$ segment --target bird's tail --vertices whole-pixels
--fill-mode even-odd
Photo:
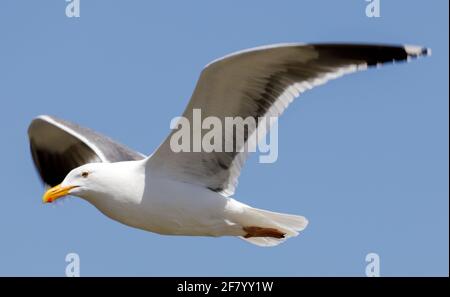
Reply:
[[[308,220],[304,217],[295,215],[279,213],[258,209],[250,207],[246,207],[244,211],[243,218],[245,218],[245,222],[241,222],[242,225],[251,228],[255,228],[258,230],[268,230],[268,232],[271,236],[263,237],[265,236],[250,236],[253,234],[248,234],[248,236],[242,236],[241,238],[255,245],[268,247],[271,246],[275,246],[283,242],[288,238],[297,236],[299,232],[305,229],[308,224]],[[275,234],[270,233],[279,231],[280,237]],[[255,229],[249,229],[254,231]]]

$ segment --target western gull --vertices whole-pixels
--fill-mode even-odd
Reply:
[[[43,196],[43,203],[52,202],[63,196],[72,195],[85,199],[107,216],[126,225],[161,234],[199,236],[237,236],[253,244],[261,246],[275,246],[290,237],[295,236],[308,225],[306,217],[268,211],[251,207],[232,198],[236,188],[239,175],[248,154],[240,147],[232,151],[173,152],[170,142],[174,129],[153,154],[146,156],[92,130],[55,117],[44,115],[36,118],[31,122],[28,132],[32,157],[36,168],[44,183],[50,187]],[[194,109],[200,109],[204,117],[214,116],[222,121],[227,117],[277,117],[300,94],[307,90],[348,73],[391,62],[405,61],[430,54],[430,50],[424,47],[359,44],[278,44],[241,51],[216,60],[207,65],[201,73],[196,88],[182,116],[191,121]],[[258,127],[248,127],[245,132],[245,146]],[[234,142],[225,135],[224,142]]]

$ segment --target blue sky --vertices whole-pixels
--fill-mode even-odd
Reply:
[[[82,275],[215,276],[227,275],[326,276],[344,275],[363,276],[365,272],[365,255],[370,252],[378,253],[381,260],[381,275],[449,275],[448,104],[449,100],[448,73],[448,1],[381,1],[381,18],[366,18],[364,1],[297,1],[205,1],[91,1],[81,0],[81,18],[71,19],[65,17],[65,0],[39,1],[5,0],[0,2],[0,124],[1,140],[0,275],[64,275],[66,254],[72,252],[80,254]],[[168,237],[129,228],[107,218],[85,201],[71,197],[58,205],[42,205],[43,188],[33,167],[28,148],[27,127],[32,118],[40,114],[51,114],[90,127],[145,153],[151,153],[168,133],[170,120],[183,111],[203,66],[212,60],[236,50],[280,42],[368,42],[424,45],[432,48],[434,56],[407,64],[390,66],[342,78],[302,95],[285,113],[279,122],[279,157],[275,164],[258,164],[255,155],[250,159],[242,173],[235,198],[256,207],[303,215],[309,218],[311,224],[300,236],[274,248],[259,248],[234,238]]]

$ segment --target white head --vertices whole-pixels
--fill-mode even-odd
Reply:
[[[109,197],[128,188],[130,184],[128,171],[132,162],[122,162],[118,163],[94,163],[86,164],[72,170],[65,178],[61,184],[51,188],[43,195],[43,202],[46,203],[52,202],[61,197],[68,195],[72,195],[80,197],[93,202],[93,200],[103,197]]]

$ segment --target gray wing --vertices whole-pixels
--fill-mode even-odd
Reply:
[[[206,66],[202,72],[191,99],[183,114],[192,124],[193,109],[200,109],[202,119],[211,116],[219,117],[223,125],[225,117],[268,117],[279,116],[295,98],[305,91],[345,74],[390,62],[403,61],[430,53],[429,49],[413,46],[396,46],[345,44],[285,44],[262,47],[239,52],[214,61]],[[242,148],[252,134],[261,127],[255,127],[237,133],[244,133],[245,143],[231,152],[199,152],[173,152],[170,147],[170,137],[178,131],[173,131],[152,156],[148,163],[157,172],[181,181],[200,185],[228,196],[234,193],[239,175],[247,154]],[[223,148],[229,142],[236,144],[236,132],[233,139],[222,139]]]
[[[32,157],[36,168],[40,176],[44,183],[50,186],[54,186],[62,182],[65,177],[71,170],[84,164],[95,162],[115,162],[133,160],[139,160],[146,157],[142,154],[134,151],[121,144],[116,142],[109,138],[87,128],[81,127],[76,124],[53,117],[44,115],[36,118],[32,121],[29,127],[28,132]]]

